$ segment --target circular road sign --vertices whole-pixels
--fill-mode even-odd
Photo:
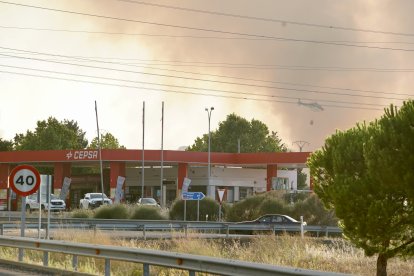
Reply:
[[[27,165],[19,165],[12,170],[9,179],[9,185],[15,193],[21,196],[27,196],[34,193],[39,189],[40,185],[40,181],[41,181],[39,172],[33,166]]]

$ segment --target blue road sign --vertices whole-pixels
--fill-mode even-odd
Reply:
[[[182,199],[185,200],[201,200],[206,196],[201,192],[183,192],[182,195]]]

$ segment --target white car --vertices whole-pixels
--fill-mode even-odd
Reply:
[[[66,204],[64,200],[62,200],[58,197],[51,193],[50,198],[50,211],[62,211],[66,210]],[[37,193],[36,193],[26,197],[26,207],[25,205],[26,210],[30,212],[33,210],[39,210],[39,206],[38,197]],[[41,198],[41,210],[48,210],[48,204],[47,199],[45,195]]]
[[[102,200],[104,203],[105,204],[110,205],[113,203],[111,199],[109,199],[104,193],[103,196],[103,201],[102,198],[102,193],[86,193],[84,196],[84,198],[80,200],[80,202],[79,207],[83,209],[93,209],[98,207],[102,205]]]
[[[161,208],[161,207],[154,198],[141,198],[139,199],[137,204],[140,205],[152,206]]]

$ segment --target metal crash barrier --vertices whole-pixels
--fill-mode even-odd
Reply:
[[[55,252],[73,255],[72,264],[75,271],[77,268],[77,256],[84,256],[105,259],[105,275],[110,276],[111,260],[139,263],[143,264],[143,276],[150,276],[150,266],[158,266],[183,270],[187,270],[190,275],[195,275],[195,272],[212,273],[212,274],[241,276],[255,275],[268,276],[317,275],[323,276],[334,275],[347,275],[345,274],[317,271],[294,268],[281,267],[265,264],[218,258],[204,256],[162,251],[115,246],[99,245],[50,240],[44,240],[21,237],[10,237],[0,236],[0,246],[43,251],[45,255],[50,252]],[[49,265],[45,261],[44,266]]]

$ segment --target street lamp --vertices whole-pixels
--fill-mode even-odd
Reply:
[[[210,107],[210,109],[206,108],[205,107],[205,111],[207,111],[208,117],[208,185],[210,184],[209,182],[211,174],[210,165],[210,157],[211,137],[210,126],[211,114],[214,109],[214,107]]]

